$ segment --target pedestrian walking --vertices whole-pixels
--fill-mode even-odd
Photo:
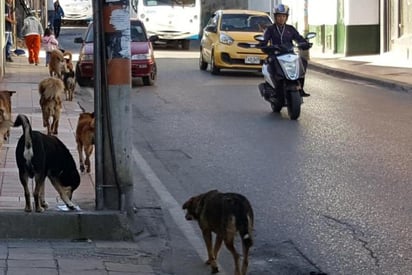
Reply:
[[[11,48],[13,45],[13,25],[17,24],[16,23],[16,20],[14,18],[13,11],[12,0],[6,0],[5,5],[5,40],[6,44],[5,51],[6,61],[9,62],[13,62],[12,58],[11,57]]]
[[[47,0],[47,12],[48,20],[47,27],[53,30],[54,18],[54,0]]]
[[[54,24],[53,22],[54,33],[56,40],[59,36],[61,27],[62,18],[64,17],[64,12],[61,6],[60,5],[58,0],[56,0],[54,3]]]
[[[33,11],[29,16],[24,19],[24,23],[21,31],[25,41],[29,54],[28,60],[30,64],[39,65],[39,54],[41,46],[41,38],[43,34],[43,28],[40,22]]]
[[[46,67],[47,67],[50,61],[51,52],[56,49],[58,49],[58,45],[59,43],[57,39],[55,37],[50,28],[46,28],[44,32],[44,37],[43,35],[42,41],[43,47],[46,53]]]

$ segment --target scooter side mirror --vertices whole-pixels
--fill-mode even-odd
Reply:
[[[255,35],[254,38],[256,40],[261,42],[264,41],[264,36],[260,34],[259,35]]]
[[[314,32],[308,32],[306,35],[306,39],[311,39],[315,37],[316,37],[316,33]]]

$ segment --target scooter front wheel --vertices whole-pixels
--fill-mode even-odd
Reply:
[[[298,91],[292,91],[294,92],[290,92],[290,98],[287,106],[288,112],[288,114],[291,120],[296,120],[300,116],[301,106],[301,102],[302,102],[300,94]]]

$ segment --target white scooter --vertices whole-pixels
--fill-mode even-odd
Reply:
[[[286,43],[279,45],[262,46],[258,44],[242,43],[241,47],[254,47],[259,48],[265,53],[269,55],[262,66],[262,71],[265,82],[260,83],[258,87],[262,97],[270,103],[273,112],[280,112],[283,107],[287,107],[289,118],[295,121],[300,116],[301,106],[303,100],[301,96],[302,84],[301,82],[305,75],[305,70],[300,55],[299,50],[303,48],[308,49],[313,45],[307,41],[299,44]],[[304,37],[308,40],[315,37],[317,33],[311,32]],[[254,36],[257,41],[263,41],[263,35]]]

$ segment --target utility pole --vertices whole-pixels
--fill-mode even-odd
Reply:
[[[306,36],[306,35],[309,31],[308,13],[308,0],[304,0],[303,3],[303,12],[304,10],[303,23],[304,27],[303,31],[303,35]],[[311,59],[310,58],[310,54],[309,50],[305,50],[301,52],[302,56],[307,60]]]
[[[308,0],[304,0],[304,35],[306,35],[309,31],[308,13]]]
[[[96,133],[95,142],[96,186],[96,210],[116,210],[125,211],[131,208],[132,203],[133,185],[131,178],[131,137],[130,133],[131,113],[130,99],[131,87],[131,62],[130,39],[130,13],[128,0],[98,0],[94,1],[94,15],[93,22],[94,40],[95,104]]]

